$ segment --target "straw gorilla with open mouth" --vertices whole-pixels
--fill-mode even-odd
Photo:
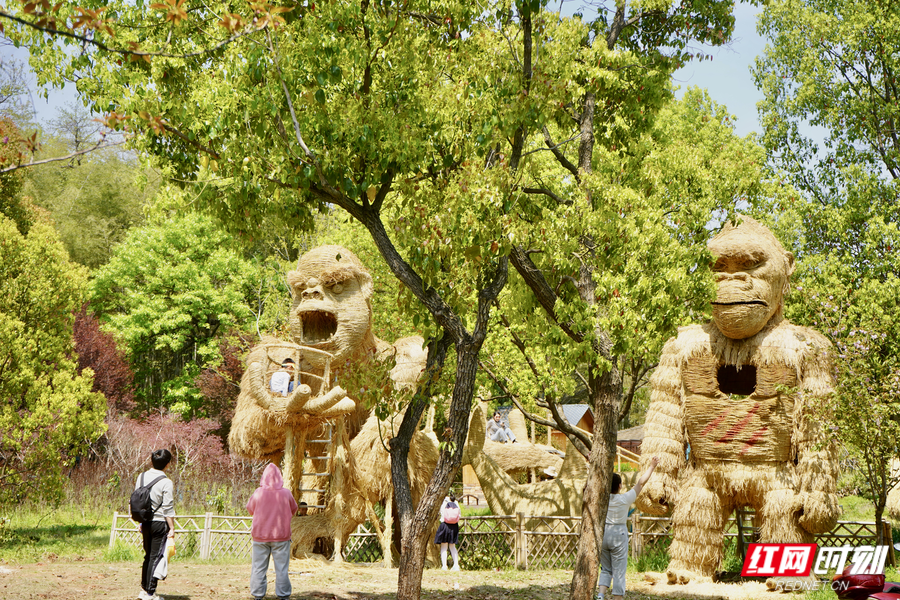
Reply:
[[[372,277],[353,253],[339,246],[321,246],[302,255],[295,270],[286,274],[292,293],[292,305],[289,318],[291,345],[266,335],[249,354],[229,438],[231,449],[242,456],[279,461],[285,446],[285,427],[304,428],[344,415],[354,415],[358,419],[365,419],[365,407],[359,405],[334,381],[327,381],[321,395],[317,396],[315,380],[304,381],[303,372],[323,375],[324,363],[317,363],[317,355],[304,355],[300,360],[301,381],[285,398],[274,395],[269,390],[269,366],[292,356],[297,345],[332,353],[330,375],[335,376],[370,359],[390,345],[376,339],[371,330],[372,323],[370,301],[373,290]],[[421,349],[421,338],[416,338],[418,345]]]
[[[817,399],[832,392],[829,364],[830,343],[816,331],[790,324],[782,316],[783,301],[794,266],[793,258],[768,229],[746,216],[737,227],[729,223],[709,243],[716,286],[711,322],[680,328],[677,337],[668,340],[651,381],[651,401],[646,418],[641,453],[645,461],[658,455],[660,464],[638,499],[638,508],[653,515],[672,511],[674,533],[667,576],[670,584],[714,576],[723,556],[723,527],[733,511],[747,506],[756,510],[761,542],[813,543],[815,534],[830,531],[840,513],[836,492],[837,463],[834,445],[825,442],[813,408]]]
[[[296,270],[288,273],[288,281],[293,291],[293,302],[290,315],[290,329],[294,343],[326,351],[335,356],[334,363],[337,368],[348,359],[375,346],[375,339],[371,332],[371,314],[370,299],[373,291],[372,278],[353,255],[344,249],[333,246],[325,246],[308,251],[301,259]]]

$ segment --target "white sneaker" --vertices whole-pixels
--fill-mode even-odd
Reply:
[[[454,571],[460,571],[460,568],[458,564],[454,564],[454,566],[449,570]]]
[[[442,571],[447,571],[448,569],[449,568],[445,565],[444,564],[441,568]]]
[[[164,600],[164,598],[163,597],[158,595],[159,594],[155,594],[148,600]]]
[[[137,596],[139,600],[151,600],[152,597],[145,591],[142,588]]]

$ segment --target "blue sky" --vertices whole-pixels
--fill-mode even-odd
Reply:
[[[756,104],[762,97],[755,86],[749,70],[756,56],[763,52],[764,40],[756,33],[756,14],[759,9],[747,4],[738,4],[735,8],[736,23],[733,40],[727,47],[706,47],[704,53],[713,55],[713,61],[693,61],[675,73],[674,78],[676,85],[680,86],[678,93],[679,98],[690,86],[706,88],[713,99],[724,106],[737,118],[736,133],[742,137],[754,131],[759,131]],[[70,85],[65,91],[51,90],[48,100],[32,93],[32,100],[39,121],[45,123],[56,116],[57,109],[76,101],[74,88]],[[558,5],[552,0],[548,8],[558,10],[560,6],[564,14],[571,14],[583,6],[586,0],[561,0]],[[27,63],[27,52],[7,46],[0,46],[0,59],[14,58]]]
[[[674,74],[675,83],[681,87],[677,94],[680,98],[688,87],[694,86],[707,89],[712,99],[728,108],[729,112],[737,117],[736,133],[742,137],[752,132],[759,132],[756,103],[762,100],[762,94],[756,89],[750,70],[757,56],[761,54],[766,43],[756,30],[756,16],[759,8],[745,4],[740,4],[735,7],[735,29],[732,42],[728,46],[716,48],[706,47],[705,54],[713,55],[713,60],[700,62],[693,61]]]

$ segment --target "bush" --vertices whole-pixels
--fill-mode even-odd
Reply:
[[[242,460],[225,454],[221,439],[215,433],[219,423],[208,419],[197,419],[187,422],[174,415],[155,415],[143,422],[120,415],[111,415],[107,420],[109,426],[105,446],[95,459],[79,467],[89,469],[92,478],[101,477],[103,483],[94,482],[90,489],[96,493],[100,487],[105,487],[116,510],[124,511],[137,476],[149,467],[149,454],[155,448],[167,448],[172,452],[173,460],[166,473],[174,484],[176,509],[179,514],[201,514],[207,511],[229,514],[244,514],[244,507],[249,496],[258,485],[265,462]]]
[[[505,534],[499,533],[491,535],[473,535],[460,532],[458,545],[460,565],[463,570],[486,570],[498,568],[511,568],[506,559],[513,554],[512,549],[505,539]]]
[[[177,550],[178,554],[185,558],[190,557],[196,557],[200,555],[200,537],[197,531],[189,531],[180,535],[179,537]]]
[[[738,550],[737,538],[725,538],[724,545],[724,553],[721,567],[721,571],[728,573],[739,573],[742,571],[743,561]]]
[[[671,536],[667,536],[658,539],[654,544],[645,544],[643,553],[633,562],[636,571],[641,572],[663,572],[668,566],[670,558],[668,550],[672,540]]]

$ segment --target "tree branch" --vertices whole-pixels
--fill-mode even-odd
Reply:
[[[572,201],[564,200],[558,196],[550,190],[545,188],[520,188],[523,193],[530,194],[539,194],[548,196],[556,202],[561,205],[571,205]]]
[[[532,65],[532,22],[530,10],[525,10],[522,15],[523,41],[523,59],[522,70],[525,96],[528,95],[533,74]],[[525,142],[526,132],[524,126],[520,125],[516,130],[512,147],[510,159],[509,163],[511,171],[516,171],[521,160]]]
[[[555,312],[556,294],[549,285],[540,270],[532,261],[524,249],[520,246],[514,246],[510,253],[510,260],[516,270],[525,281],[550,319],[555,323],[573,340],[577,342],[583,341],[584,336],[573,329],[570,323],[563,323],[559,321]]]
[[[53,27],[40,25],[26,20],[1,10],[0,11],[0,19],[7,19],[51,36],[59,36],[75,40],[90,45],[107,52],[126,56],[141,57],[151,57],[174,58],[182,59],[203,56],[214,52],[234,41],[252,34],[258,31],[258,27],[249,27],[240,33],[234,34],[211,47],[193,52],[181,54],[176,54],[161,52],[148,52],[137,50],[129,50],[111,47],[90,37],[78,34],[71,31],[57,29]]]
[[[526,410],[516,395],[510,392],[503,381],[493,373],[483,361],[479,361],[479,365],[498,386],[506,394],[510,397],[515,405],[523,414],[525,418],[537,424],[553,428],[563,432],[572,443],[578,452],[586,457],[590,454],[591,436],[580,430],[572,427],[563,414],[559,414],[555,400],[545,403],[554,417],[554,422],[537,416]]]
[[[268,27],[266,27],[265,32],[268,45],[273,57],[273,61],[277,71],[282,89],[288,106],[292,121],[296,140],[308,159],[315,168],[318,176],[320,185],[334,195],[338,194],[328,183],[320,164],[315,155],[308,147],[303,139],[292,101],[290,93],[285,82],[278,58]]]
[[[98,150],[123,144],[125,140],[114,142],[104,144],[105,139],[101,139],[92,147],[60,157],[49,158],[31,162],[26,164],[18,164],[0,170],[0,174],[11,172],[23,168],[27,168],[39,165],[69,160],[75,157],[89,153]]]
[[[546,126],[544,126],[542,130],[544,139],[548,148],[553,154],[561,165],[573,175],[578,183],[581,183],[579,169],[566,158],[564,154],[559,148],[561,145],[578,138],[580,134],[573,136],[567,140],[555,145]]]

